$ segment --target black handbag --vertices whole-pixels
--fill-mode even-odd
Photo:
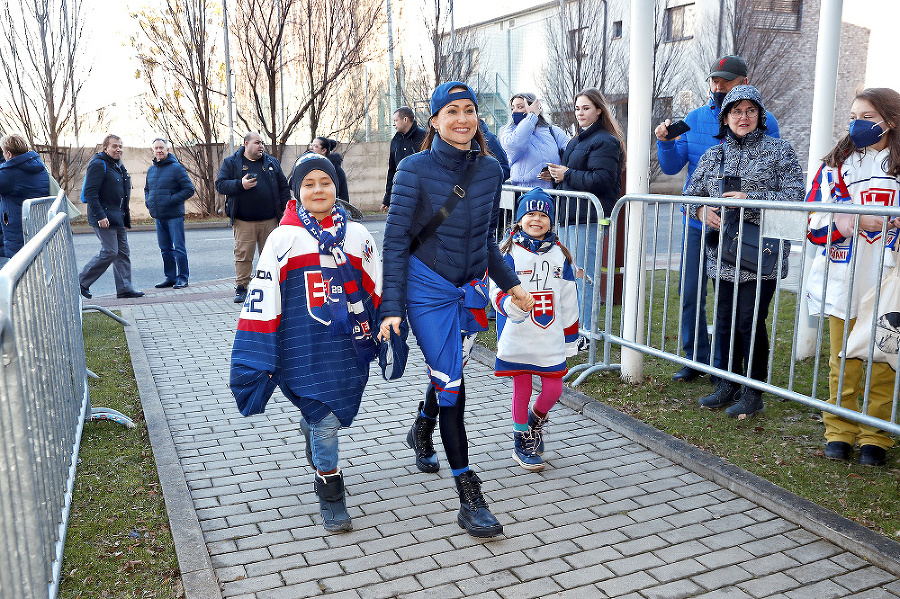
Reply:
[[[721,246],[721,261],[725,264],[737,267],[738,251],[740,251],[740,269],[756,274],[762,277],[770,276],[776,268],[779,251],[779,239],[762,237],[759,225],[745,221],[741,223],[740,217],[741,209],[735,209],[737,217],[728,219],[717,239]],[[719,171],[720,185],[724,177],[724,150]],[[707,232],[707,243],[711,241],[710,234],[715,232]],[[760,249],[762,249],[762,257],[760,261]]]

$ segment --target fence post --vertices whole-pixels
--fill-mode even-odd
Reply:
[[[631,0],[631,15],[630,64],[629,68],[628,133],[629,147],[626,172],[626,194],[647,193],[649,189],[649,171],[650,141],[647,132],[652,129],[651,114],[652,78],[646,76],[647,65],[652,65],[654,14],[654,0]],[[644,203],[627,207],[628,236],[628,246],[622,308],[623,314],[623,337],[636,342],[642,339],[644,305],[643,223],[646,209]],[[622,347],[621,374],[623,379],[638,383],[643,377],[643,353]],[[616,210],[623,209],[621,203],[613,212],[613,220],[618,216]]]

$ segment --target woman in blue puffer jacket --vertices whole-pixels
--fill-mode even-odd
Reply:
[[[416,419],[406,441],[416,453],[416,465],[422,472],[435,472],[440,468],[430,439],[440,414],[440,434],[462,504],[456,522],[472,536],[486,538],[502,534],[502,526],[489,511],[480,490],[480,480],[469,467],[467,438],[464,423],[465,395],[463,365],[477,333],[488,328],[483,308],[487,307],[486,274],[508,295],[520,310],[530,311],[535,301],[521,286],[517,276],[502,256],[492,234],[497,224],[502,176],[499,162],[488,154],[479,123],[476,95],[467,85],[453,81],[436,87],[431,99],[431,116],[423,151],[401,160],[395,175],[384,237],[384,267],[380,338],[387,341],[392,328],[399,335],[401,320],[406,316],[423,354],[431,376],[425,401],[420,403]],[[458,204],[432,234],[420,234],[435,214],[440,212],[455,188],[460,189]],[[462,181],[465,172],[472,175],[469,184]]]
[[[540,102],[533,93],[518,93],[510,99],[511,116],[510,121],[497,133],[501,144],[509,159],[511,171],[509,181],[512,185],[530,187],[553,188],[553,182],[548,170],[544,170],[549,163],[557,163],[570,139],[563,130],[548,123],[543,115]]]
[[[37,153],[28,149],[28,143],[21,135],[13,134],[0,138],[0,144],[5,160],[0,166],[0,211],[2,211],[3,252],[6,257],[12,257],[24,244],[24,237],[22,221],[22,204],[28,199],[44,197],[49,194],[49,173]]]

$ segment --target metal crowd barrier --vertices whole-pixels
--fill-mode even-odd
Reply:
[[[894,370],[894,391],[890,420],[883,420],[866,414],[868,408],[876,323],[871,323],[873,334],[869,343],[861,412],[828,403],[828,365],[831,350],[823,335],[827,329],[827,317],[807,315],[802,273],[808,272],[807,263],[814,254],[831,252],[831,242],[823,248],[805,241],[809,212],[900,217],[900,208],[797,202],[779,202],[639,194],[629,194],[618,202],[612,213],[612,244],[616,239],[617,217],[621,211],[638,209],[643,218],[639,233],[641,252],[626,254],[626,260],[640,260],[639,267],[629,270],[633,263],[626,264],[626,273],[640,273],[638,278],[626,276],[625,285],[638,300],[637,317],[626,323],[625,310],[615,319],[613,305],[605,305],[602,339],[604,346],[602,359],[598,363],[587,366],[572,384],[578,384],[595,372],[619,368],[610,361],[612,344],[662,359],[753,388],[895,434],[900,434],[898,420],[898,391],[900,387],[900,357],[891,366]],[[681,206],[687,202],[710,206],[760,210],[762,236],[779,239],[780,246],[791,242],[788,277],[777,279],[766,326],[769,339],[766,381],[761,381],[730,372],[734,357],[733,347],[729,348],[723,368],[686,358],[683,345],[680,295],[685,291],[679,275],[682,254],[686,247]],[[706,312],[712,324],[697,317],[693,328],[698,336],[712,333],[718,309],[717,286],[732,284],[711,277]],[[815,329],[813,355],[805,360],[799,339],[803,327]],[[868,241],[881,249],[881,260],[885,260],[886,224],[881,235]],[[842,388],[845,361],[842,357],[839,379]],[[710,355],[715,357],[716,340],[713,334]],[[857,264],[852,262],[850,278],[852,284]],[[841,347],[846,351],[847,333],[845,329]],[[721,265],[721,251],[716,249],[716,264]],[[700,252],[706,252],[705,234]],[[876,318],[879,313],[877,303],[882,300],[876,296]],[[735,314],[732,310],[731,323],[734,328]],[[808,244],[815,252],[804,251]],[[900,261],[900,253],[892,258]]]
[[[544,190],[554,198],[556,206],[554,220],[559,241],[570,250],[578,267],[584,270],[583,278],[577,279],[578,301],[581,308],[579,334],[589,341],[588,362],[596,365],[596,346],[603,337],[598,327],[600,321],[593,315],[599,315],[603,297],[613,297],[615,290],[612,286],[607,295],[603,296],[605,288],[600,285],[605,278],[602,274],[619,272],[612,259],[615,252],[611,252],[610,268],[606,268],[602,259],[604,242],[610,221],[605,218],[601,204],[593,193],[548,189]],[[500,213],[497,235],[498,244],[504,240],[515,223],[515,213],[518,197],[533,188],[509,185],[504,185],[502,189]],[[586,249],[591,244],[596,250],[593,257],[586,265]],[[573,216],[572,224],[568,226],[570,212]],[[611,286],[614,282],[614,277],[608,277]]]
[[[22,209],[23,231],[24,239],[26,242],[37,234],[49,221],[48,217],[52,206],[59,196],[48,196],[46,197],[24,200]],[[65,197],[63,191],[59,191],[59,195]]]

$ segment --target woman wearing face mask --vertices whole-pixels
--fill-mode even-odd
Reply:
[[[591,88],[581,91],[575,98],[574,109],[578,132],[569,142],[562,156],[562,164],[551,164],[548,169],[559,189],[589,192],[597,196],[605,216],[609,216],[621,194],[621,175],[625,157],[624,136],[605,98],[599,90]],[[567,226],[560,236],[562,242],[573,249],[578,266],[585,270],[584,278],[577,281],[581,306],[580,321],[589,330],[595,330],[596,320],[592,319],[593,284],[600,272],[595,272],[599,216],[585,200],[568,200],[561,198],[558,203],[559,221]]]
[[[887,238],[881,239],[885,218],[861,214],[855,227],[856,215],[812,212],[809,219],[808,239],[822,248],[813,262],[806,285],[810,314],[827,316],[830,335],[830,403],[835,404],[840,386],[842,407],[860,412],[858,397],[864,393],[866,366],[861,359],[846,358],[842,382],[840,380],[841,352],[845,326],[852,330],[859,310],[860,299],[868,290],[876,288],[898,259],[895,253],[900,219],[887,221]],[[900,189],[900,137],[895,130],[900,118],[900,94],[889,88],[868,88],[857,95],[851,107],[849,131],[824,159],[806,201],[862,205],[872,189],[878,189],[878,198],[889,198],[888,206],[897,206]],[[824,457],[847,461],[855,444],[860,444],[859,462],[864,465],[883,466],[886,460],[886,450],[895,444],[889,435],[873,427],[849,421],[824,411],[826,447]],[[895,375],[889,364],[873,361],[869,393],[868,415],[890,421]],[[848,287],[852,275],[853,287]],[[879,268],[883,253],[883,267]],[[830,255],[826,254],[830,242]]]
[[[528,92],[515,95],[510,99],[511,117],[509,122],[500,129],[498,136],[501,144],[509,159],[511,172],[509,179],[510,184],[519,186],[549,188],[553,187],[553,181],[547,169],[549,163],[557,163],[570,138],[563,130],[550,124],[544,117],[541,104],[534,94]]]
[[[766,113],[759,91],[751,85],[739,85],[727,93],[719,118],[722,143],[707,150],[699,162],[683,195],[774,201],[802,201],[804,192],[802,169],[790,144],[766,134]],[[716,351],[721,353],[724,368],[731,367],[731,371],[764,382],[768,373],[769,340],[765,321],[779,278],[787,277],[787,258],[790,248],[788,243],[782,244],[782,255],[771,272],[759,274],[754,270],[727,264],[719,259],[718,240],[706,244],[707,276],[719,281],[716,287],[716,318],[714,331]],[[728,407],[726,413],[731,417],[748,417],[764,409],[761,391],[720,378],[713,393],[699,400],[700,406],[711,409]],[[693,204],[688,206],[688,215],[706,223],[707,231],[717,230],[742,218],[745,223],[761,224],[760,210],[731,208],[726,210]],[[721,192],[722,175],[738,176],[739,190]]]

